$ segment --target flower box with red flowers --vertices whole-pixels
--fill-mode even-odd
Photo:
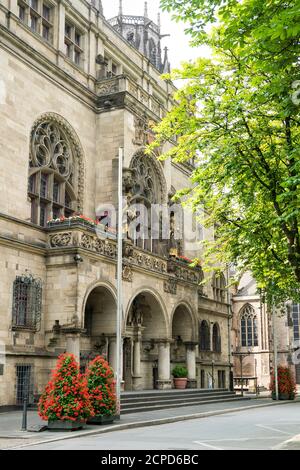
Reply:
[[[90,417],[87,422],[89,424],[108,424],[114,421],[117,409],[117,404],[115,388],[114,372],[106,360],[102,356],[97,356],[89,365],[85,374],[89,394],[93,410],[93,416]]]
[[[94,414],[88,391],[86,378],[79,372],[79,366],[73,354],[62,354],[58,359],[56,367],[52,374],[52,377],[40,398],[38,406],[38,411],[39,415],[43,420],[48,421],[48,428],[51,430],[73,430],[82,428],[87,419]]]
[[[287,367],[278,366],[278,388],[279,400],[294,400],[296,395],[296,383],[293,375],[290,369]],[[271,379],[270,389],[272,393],[272,397],[275,401],[276,395],[275,376],[273,372]]]

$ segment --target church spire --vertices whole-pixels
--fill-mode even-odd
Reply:
[[[147,18],[148,18],[148,2],[146,1],[144,5],[144,17]]]
[[[119,11],[118,16],[123,16],[123,7],[122,0],[119,0]]]
[[[157,24],[160,32],[161,26],[161,16],[159,11],[158,13]]]

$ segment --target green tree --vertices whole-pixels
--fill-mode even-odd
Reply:
[[[184,63],[181,70],[174,70],[166,79],[184,79],[186,84],[175,95],[176,104],[156,128],[157,138],[150,150],[166,141],[172,141],[176,144],[162,157],[182,162],[194,157],[197,165],[191,176],[192,188],[179,192],[178,197],[186,197],[195,210],[200,206],[204,206],[202,221],[206,226],[214,226],[216,230],[215,241],[206,244],[206,264],[235,262],[240,270],[251,269],[259,287],[266,289],[269,296],[275,294],[278,301],[299,296],[300,269],[300,236],[299,232],[300,214],[300,161],[299,132],[300,112],[299,101],[300,77],[299,61],[300,43],[300,1],[254,0],[161,0],[163,8],[175,11],[175,17],[189,23],[188,31],[192,33],[194,45],[207,44],[212,50],[211,59],[200,58],[193,63]]]

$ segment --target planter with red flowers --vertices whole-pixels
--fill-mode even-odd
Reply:
[[[86,378],[79,373],[79,366],[73,354],[62,354],[59,358],[55,369],[52,374],[52,377],[47,386],[39,401],[38,408],[39,415],[43,420],[48,421],[48,429],[53,431],[68,430],[72,431],[82,428],[88,418],[93,414],[93,410],[88,391]]]
[[[116,414],[116,407],[117,403],[115,389],[114,373],[112,369],[104,358],[98,355],[89,365],[86,372],[87,385],[93,411],[93,415],[87,420],[88,424],[106,424],[111,423],[114,421]]]
[[[278,384],[279,400],[294,400],[296,395],[296,384],[295,380],[291,371],[288,367],[284,367],[280,366],[278,369]],[[273,400],[275,400],[276,396],[275,377],[273,372],[271,380],[270,388],[272,395]]]

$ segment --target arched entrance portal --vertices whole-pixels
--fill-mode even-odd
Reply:
[[[173,343],[171,349],[171,359],[172,367],[177,364],[186,365],[188,372],[188,388],[196,388],[197,384],[196,377],[196,349],[197,343],[195,340],[195,331],[192,313],[186,305],[180,304],[174,311],[172,322],[172,333]]]
[[[86,332],[81,344],[81,365],[83,368],[90,359],[97,355],[101,355],[107,359],[114,370],[116,370],[116,300],[111,290],[104,286],[96,286],[89,295],[85,304],[84,321],[84,327]]]
[[[123,358],[123,376],[125,383],[125,390],[135,390],[159,388],[171,388],[170,373],[170,344],[167,338],[167,329],[162,306],[156,297],[151,292],[144,292],[137,295],[132,302],[128,311],[124,341]]]

